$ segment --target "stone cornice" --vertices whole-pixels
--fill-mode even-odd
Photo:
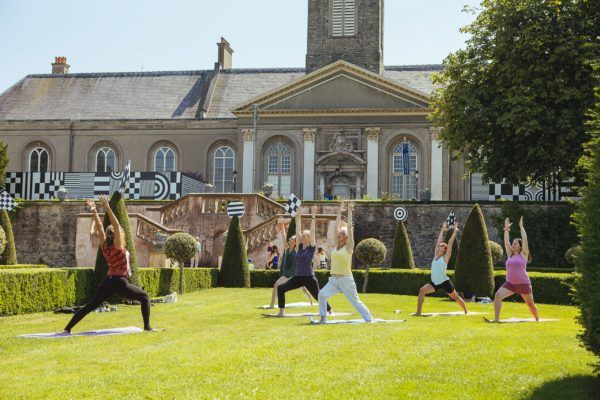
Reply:
[[[97,120],[81,121],[59,120],[42,120],[20,121],[0,121],[0,130],[69,130],[71,129],[79,131],[86,130],[143,130],[147,131],[154,130],[181,130],[207,128],[237,128],[237,119],[224,119],[222,120]]]
[[[280,117],[284,116],[289,117],[331,116],[394,116],[417,115],[427,115],[431,112],[431,108],[404,108],[400,109],[331,109],[309,110],[268,110],[268,109],[261,111],[260,117]],[[235,112],[238,117],[251,116],[253,112],[244,110],[244,111]]]

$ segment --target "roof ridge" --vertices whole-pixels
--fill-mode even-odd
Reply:
[[[142,77],[165,76],[197,75],[205,74],[213,70],[182,70],[180,71],[149,71],[127,72],[101,72],[79,73],[57,74],[29,74],[24,78],[84,78],[107,77],[134,77],[138,76]]]
[[[443,68],[443,64],[416,64],[412,65],[390,65],[384,67],[386,71],[419,71],[440,70]]]

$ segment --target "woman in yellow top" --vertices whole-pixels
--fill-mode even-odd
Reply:
[[[329,280],[325,287],[320,291],[318,296],[320,316],[320,323],[326,323],[327,307],[327,302],[330,297],[338,293],[343,293],[350,302],[361,315],[366,322],[371,322],[372,316],[369,310],[359,298],[355,282],[351,270],[352,256],[354,247],[353,226],[353,216],[354,202],[348,202],[347,206],[348,216],[348,227],[342,227],[341,215],[344,207],[344,202],[341,203],[336,220],[336,225],[337,243],[332,243],[333,250],[330,255],[330,259],[331,267]]]

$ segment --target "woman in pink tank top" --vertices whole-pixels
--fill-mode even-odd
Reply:
[[[530,254],[527,237],[523,224],[522,216],[519,223],[521,238],[514,239],[511,245],[509,234],[511,224],[509,218],[505,218],[504,235],[504,245],[507,256],[506,267],[506,281],[499,290],[495,293],[494,305],[495,317],[493,322],[499,322],[502,304],[502,300],[516,293],[520,295],[528,306],[535,320],[539,321],[538,311],[533,299],[532,288],[530,280],[526,270],[527,263],[530,258]]]

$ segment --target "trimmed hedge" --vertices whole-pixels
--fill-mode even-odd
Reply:
[[[77,305],[84,304],[94,292],[94,272],[92,268],[25,268],[17,270],[0,270],[0,316],[47,311],[70,305]],[[164,295],[177,290],[179,279],[179,270],[167,268],[140,268],[138,271],[141,284],[151,297]],[[216,287],[217,279],[217,270],[212,268],[194,268],[184,270],[185,282],[184,289],[188,292]]]
[[[3,251],[0,255],[0,264],[7,265],[13,265],[17,264],[17,257],[16,250],[10,217],[8,212],[4,209],[0,211],[0,225],[4,229],[6,243]]]
[[[46,268],[51,268],[44,264],[15,264],[13,265],[0,265],[0,270],[13,269],[27,269]]]
[[[369,278],[368,293],[375,293],[405,295],[417,295],[420,287],[429,282],[430,278],[430,270],[370,269]],[[572,295],[572,288],[576,275],[563,273],[544,273],[530,272],[529,274],[532,284],[536,303],[575,305]],[[252,270],[251,275],[251,287],[272,287],[278,277],[277,271],[263,270]],[[321,287],[328,281],[329,271],[325,270],[315,270],[315,274]],[[498,289],[505,281],[505,271],[495,271],[494,276],[495,284]],[[363,284],[364,276],[364,270],[354,270],[353,274],[358,288]],[[523,301],[519,295],[510,296],[506,301]],[[443,291],[438,291],[435,295],[439,297],[447,296]],[[448,276],[452,279],[455,271],[447,271]]]

